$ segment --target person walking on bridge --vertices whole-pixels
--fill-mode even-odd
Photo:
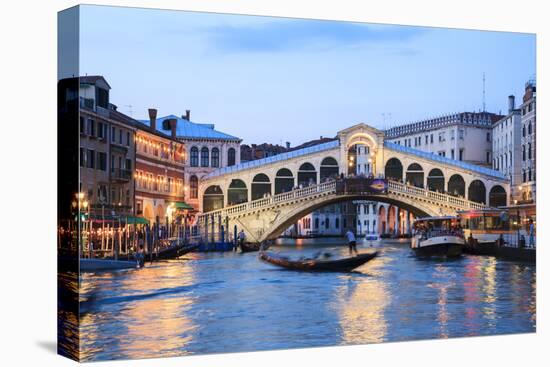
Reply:
[[[352,255],[354,251],[356,255],[358,254],[356,246],[356,239],[354,233],[350,230],[352,229],[348,229],[348,230],[346,233],[346,237],[347,237],[350,255]]]

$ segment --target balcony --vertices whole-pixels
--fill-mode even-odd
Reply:
[[[115,169],[111,169],[111,179],[118,182],[129,182],[131,179],[132,175],[132,171],[127,169],[113,168]]]

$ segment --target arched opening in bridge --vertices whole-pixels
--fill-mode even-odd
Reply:
[[[448,184],[448,194],[453,196],[460,197],[465,197],[465,182],[461,175],[455,174],[450,177]]]
[[[299,168],[298,173],[298,185],[304,187],[312,185],[315,185],[317,182],[317,173],[314,166],[310,163],[307,162],[302,164]]]
[[[494,207],[506,206],[507,202],[507,195],[505,190],[502,186],[498,185],[496,185],[491,188],[489,195],[489,206]]]
[[[422,168],[419,164],[415,163],[413,163],[408,166],[406,174],[406,182],[410,185],[417,187],[423,188],[424,186],[424,173]]]
[[[320,183],[322,183],[329,179],[338,177],[339,171],[339,166],[337,160],[332,157],[327,157],[322,160],[320,168]]]
[[[430,171],[427,178],[427,188],[431,191],[444,192],[444,188],[445,180],[443,173],[440,169],[435,168],[431,170]]]
[[[283,168],[277,171],[275,181],[275,194],[287,192],[292,190],[294,186],[294,178],[292,173],[289,169]]]
[[[485,186],[483,182],[479,180],[475,180],[470,183],[468,190],[468,200],[476,202],[485,204],[486,202],[486,190]]]
[[[248,201],[248,190],[246,185],[243,180],[237,179],[233,179],[228,189],[228,206],[240,204]]]
[[[386,179],[402,182],[403,178],[403,167],[399,159],[395,158],[390,158],[392,159],[388,160],[385,166],[385,175]]]
[[[203,212],[207,212],[223,208],[224,204],[224,197],[222,189],[216,185],[214,186],[209,186],[205,191],[203,197]]]
[[[255,175],[251,185],[251,199],[254,200],[259,199],[271,194],[271,184],[268,176],[262,173]]]

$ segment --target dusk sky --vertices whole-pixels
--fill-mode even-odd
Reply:
[[[310,20],[94,6],[81,6],[80,67],[81,75],[103,75],[111,85],[111,100],[121,111],[139,119],[147,119],[147,108],[156,107],[160,116],[184,114],[190,108],[193,122],[216,124],[217,130],[241,137],[245,143],[283,143],[289,140],[293,146],[320,136],[335,136],[337,131],[363,121],[380,129],[454,112],[477,111],[482,108],[483,72],[486,77],[486,111],[497,112],[507,110],[507,96],[512,94],[521,99],[525,82],[535,76],[535,35],[526,34]]]

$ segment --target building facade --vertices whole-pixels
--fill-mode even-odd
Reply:
[[[530,204],[535,202],[536,194],[536,86],[535,81],[530,81],[526,83],[522,106],[519,107],[521,111],[521,181],[517,188],[519,192],[517,196],[518,203],[525,204]]]
[[[511,188],[511,200],[517,200],[519,193],[519,184],[521,181],[521,109],[515,107],[515,97],[511,95],[508,98],[508,114],[494,123],[493,128],[493,160],[492,165],[493,169],[501,172],[510,180]]]
[[[136,132],[136,168],[135,172],[136,188],[136,214],[145,218],[151,223],[155,222],[164,225],[173,221],[175,215],[176,205],[185,203],[186,197],[184,176],[185,170],[185,145],[175,138],[175,121],[169,121],[171,125],[170,134],[163,134],[156,129],[156,110],[150,108],[149,112],[151,120],[150,125],[137,123],[138,128]]]
[[[490,166],[492,161],[492,125],[503,116],[487,112],[464,112],[451,114],[435,118],[407,124],[391,128],[385,131],[386,140],[408,147],[436,154],[445,157],[484,166]]]
[[[198,189],[200,178],[218,168],[236,165],[241,162],[240,138],[215,130],[214,124],[203,124],[190,121],[190,113],[188,109],[185,115],[180,116],[172,115],[157,118],[155,117],[153,129],[165,135],[172,134],[172,123],[175,127],[175,138],[184,145],[184,177],[186,196],[186,202],[198,210],[199,206],[198,199]],[[148,120],[140,120],[140,122],[150,127],[153,126],[153,120],[151,116]]]
[[[129,216],[134,214],[134,185],[133,172],[135,160],[135,127],[126,124],[116,110],[116,106],[110,103],[109,98],[110,86],[102,76],[86,76],[79,78],[80,84],[80,150],[79,157],[81,170],[80,179],[80,191],[85,197],[90,206],[90,213],[94,215]]]

